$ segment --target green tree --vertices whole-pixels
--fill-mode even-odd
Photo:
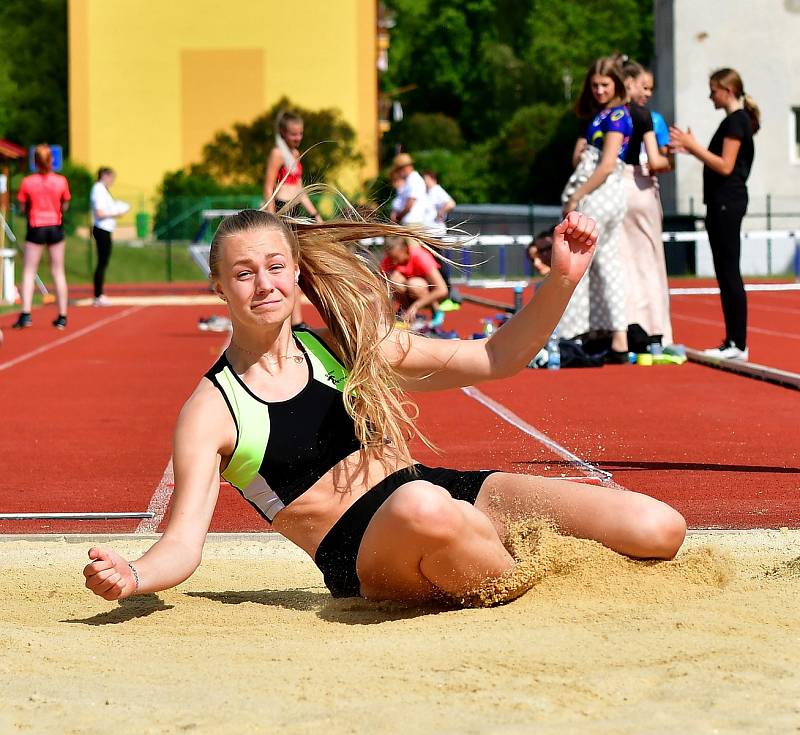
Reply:
[[[556,103],[565,100],[565,79],[571,79],[570,90],[574,97],[579,91],[589,65],[595,58],[615,53],[625,53],[645,64],[650,63],[653,51],[653,30],[652,3],[648,0],[586,0],[580,3],[557,3],[552,0],[536,0],[528,21],[528,35],[531,41],[524,55],[534,73],[534,93],[538,100]]]
[[[267,158],[275,140],[275,120],[282,110],[292,110],[301,116],[304,122],[303,159],[304,181],[335,184],[338,172],[343,166],[360,164],[363,159],[356,147],[356,133],[336,109],[311,110],[292,104],[288,98],[282,98],[270,109],[249,123],[236,123],[231,130],[218,133],[203,149],[201,162],[191,167],[191,172],[214,179],[224,184],[247,185],[262,188]]]
[[[490,157],[487,169],[489,197],[496,201],[556,201],[570,168],[571,151],[578,132],[575,117],[568,109],[580,88],[587,67],[595,57],[620,51],[649,64],[653,50],[652,0],[585,0],[579,3],[565,3],[560,0],[438,0],[384,0],[396,15],[389,53],[389,70],[382,80],[384,91],[412,88],[399,96],[407,119],[414,119],[418,113],[442,113],[455,119],[463,132],[466,149],[450,161],[481,154]],[[401,125],[386,138],[420,157],[412,145],[417,141]]]
[[[67,79],[67,11],[66,0],[3,0],[0,4],[0,108],[0,135],[26,145],[44,142],[68,146]]]

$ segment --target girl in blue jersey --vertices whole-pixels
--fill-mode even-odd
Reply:
[[[588,70],[576,108],[579,117],[588,120],[585,135],[578,139],[573,153],[573,163],[576,167],[562,194],[563,209],[565,213],[576,210],[596,220],[600,232],[595,256],[587,275],[579,285],[558,327],[559,335],[564,338],[572,338],[592,332],[611,333],[611,349],[606,358],[607,362],[628,363],[627,323],[624,279],[619,249],[619,232],[625,212],[626,201],[623,183],[624,159],[633,129],[630,113],[625,105],[626,92],[616,57],[599,58]]]
[[[162,537],[139,559],[129,562],[111,550],[92,547],[84,573],[88,589],[109,600],[166,589],[185,580],[197,569],[223,475],[285,536],[312,556],[333,595],[423,602],[443,595],[462,601],[484,584],[512,573],[516,563],[504,544],[509,518],[549,517],[564,533],[594,539],[619,552],[635,557],[672,558],[684,540],[685,520],[669,506],[639,493],[530,476],[488,471],[464,472],[418,465],[410,455],[409,440],[419,433],[406,407],[405,390],[442,390],[507,376],[522,370],[545,342],[591,260],[597,236],[593,220],[573,211],[554,230],[550,273],[531,301],[488,340],[434,340],[393,328],[394,320],[387,285],[350,246],[361,238],[397,235],[436,244],[415,228],[344,220],[319,224],[286,220],[266,212],[245,210],[222,221],[211,246],[210,265],[214,289],[227,304],[233,329],[230,344],[181,410],[174,437],[175,488],[170,518]],[[299,284],[327,325],[317,332],[291,329],[290,319]],[[510,598],[525,589],[510,589]]]

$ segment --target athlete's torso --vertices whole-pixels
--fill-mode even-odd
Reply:
[[[345,410],[342,391],[348,373],[333,353],[318,336],[307,330],[295,330],[294,335],[304,354],[309,372],[307,383],[295,396],[283,401],[266,401],[256,396],[233,369],[224,354],[206,374],[222,395],[236,426],[236,444],[221,473],[274,528],[312,555],[327,531],[349,506],[392,471],[406,465],[398,463],[387,453],[388,461],[385,466],[374,459],[368,462],[366,473],[357,472],[360,447],[352,420]]]

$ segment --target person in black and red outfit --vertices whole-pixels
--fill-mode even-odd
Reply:
[[[725,339],[719,347],[704,351],[710,356],[732,359],[748,360],[749,354],[746,342],[747,322],[747,301],[740,269],[741,237],[741,224],[748,205],[747,181],[754,158],[753,136],[760,128],[760,111],[751,98],[744,93],[742,80],[736,70],[725,68],[713,73],[710,78],[710,97],[716,109],[724,109],[727,114],[712,138],[708,150],[701,146],[689,130],[684,131],[674,126],[670,129],[673,150],[692,154],[703,163],[704,201],[707,207],[706,223],[720,294],[726,329]]]

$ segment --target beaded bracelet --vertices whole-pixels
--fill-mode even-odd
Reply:
[[[127,563],[133,575],[135,582],[135,586],[134,593],[138,592],[140,585],[140,580],[139,576],[138,571],[131,561]]]

